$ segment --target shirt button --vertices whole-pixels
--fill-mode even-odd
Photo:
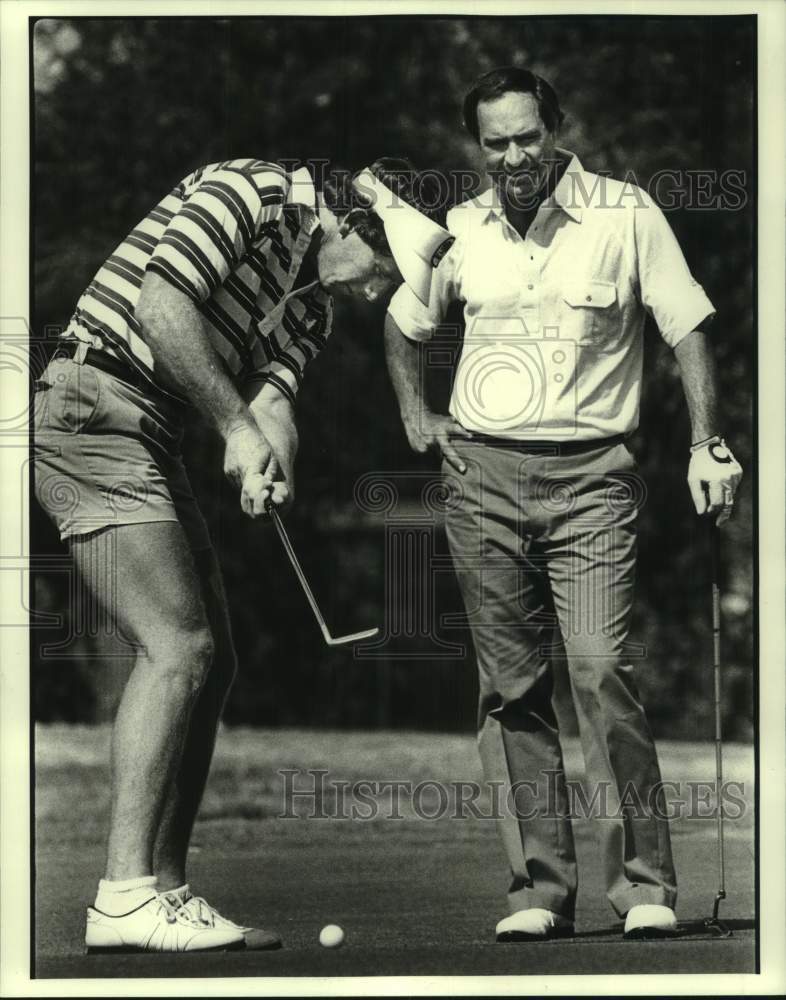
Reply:
[[[587,295],[586,297],[586,301],[588,302],[592,301],[592,297],[591,295]]]
[[[528,284],[527,288],[529,289],[527,290],[532,290],[534,289],[534,285],[532,284]]]

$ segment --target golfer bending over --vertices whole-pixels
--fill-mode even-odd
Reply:
[[[218,563],[182,463],[180,445],[190,406],[213,423],[224,440],[224,472],[240,491],[243,510],[252,517],[264,516],[267,501],[284,508],[294,497],[293,467],[298,440],[292,406],[307,363],[323,348],[331,330],[332,294],[379,299],[403,280],[381,223],[346,177],[317,194],[307,168],[288,172],[273,163],[244,159],[202,166],[188,176],[154,207],[105,262],[83,294],[56,353],[39,382],[35,430],[36,497],[67,543],[92,598],[107,607],[122,635],[137,647],[137,659],[116,714],[111,751],[112,798],[106,872],[87,916],[86,943],[90,951],[133,950],[185,951],[281,945],[276,932],[238,926],[190,891],[186,874],[188,844],[210,765],[219,718],[237,666]],[[413,203],[413,174],[407,161],[379,160],[366,174],[391,185],[405,203]]]

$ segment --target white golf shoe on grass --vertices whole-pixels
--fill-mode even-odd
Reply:
[[[274,950],[282,947],[282,939],[276,931],[238,925],[222,915],[203,898],[192,895],[187,885],[175,891],[165,894],[171,899],[179,901],[186,912],[204,926],[219,929],[224,929],[240,933],[244,938],[246,950]]]
[[[573,937],[574,932],[574,922],[545,908],[531,908],[518,911],[500,921],[496,927],[496,942],[544,941],[559,938]]]
[[[232,950],[245,948],[245,939],[239,929],[209,925],[198,919],[182,905],[179,899],[163,894],[156,894],[146,902],[128,913],[118,916],[111,916],[88,906],[85,942],[88,954],[107,954],[123,952],[187,952]]]
[[[631,908],[626,917],[623,935],[625,939],[631,940],[654,939],[674,936],[678,932],[677,921],[673,910],[665,905],[653,904],[640,904]]]

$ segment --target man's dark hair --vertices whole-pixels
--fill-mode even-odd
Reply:
[[[376,160],[369,168],[373,174],[396,194],[399,198],[444,227],[447,207],[433,171],[420,173],[407,158],[383,157]],[[381,219],[370,208],[369,200],[353,187],[350,171],[335,168],[326,176],[323,186],[323,194],[326,206],[341,220],[352,213],[352,229],[375,251],[392,256]]]
[[[465,97],[463,108],[464,123],[476,141],[480,141],[477,110],[480,103],[498,98],[509,92],[532,94],[537,102],[541,119],[549,132],[554,132],[564,119],[556,93],[547,81],[528,70],[512,66],[502,66],[487,72],[478,79]]]

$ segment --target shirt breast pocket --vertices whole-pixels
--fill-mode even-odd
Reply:
[[[582,280],[565,285],[562,295],[563,303],[563,329],[559,334],[583,346],[590,346],[600,351],[612,349],[618,341],[621,333],[621,316],[616,285],[612,282],[596,280]]]

